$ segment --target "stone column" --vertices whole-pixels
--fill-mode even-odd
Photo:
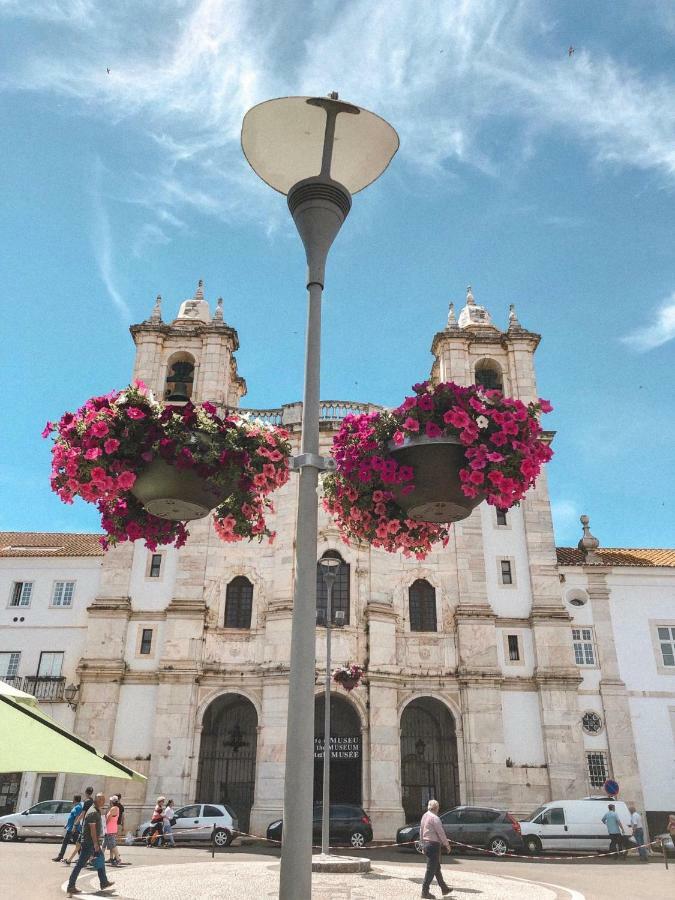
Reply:
[[[254,804],[251,811],[250,828],[252,834],[264,836],[268,825],[275,819],[282,818],[283,812],[285,756],[287,725],[288,691],[288,672],[281,674],[268,674],[264,680],[262,694],[262,707],[259,724],[259,734],[256,763]]]
[[[150,804],[159,793],[180,803],[189,802],[194,798],[190,794],[191,767],[190,763],[196,715],[196,701],[198,688],[193,674],[184,671],[178,672],[171,671],[162,660],[154,712],[154,722],[151,761],[146,793],[146,802]]]
[[[398,687],[389,677],[370,674],[368,678],[369,708],[370,790],[370,806],[369,811],[373,825],[374,839],[379,840],[393,840],[396,830],[404,820],[401,793],[400,729],[398,709]],[[367,750],[364,739],[363,753]]]

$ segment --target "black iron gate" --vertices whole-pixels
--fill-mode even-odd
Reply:
[[[401,717],[401,770],[402,802],[407,822],[418,822],[430,799],[438,799],[442,812],[459,804],[459,788],[457,746],[454,718],[441,702],[433,698],[423,697],[413,701],[405,708]]]
[[[227,803],[236,813],[240,830],[248,832],[250,823],[250,812],[254,802],[255,775],[257,740],[257,714],[254,706],[248,699],[236,694],[230,694],[217,698],[208,708],[204,717],[198,771],[197,802]]]

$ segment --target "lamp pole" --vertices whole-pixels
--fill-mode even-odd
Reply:
[[[339,559],[324,557],[320,562],[322,574],[326,587],[327,596],[326,609],[326,657],[324,725],[323,776],[322,807],[322,833],[321,854],[326,857],[329,853],[330,773],[330,765],[331,749],[330,745],[331,729],[331,638],[332,616],[332,597],[333,587],[337,577],[337,570],[340,564]]]
[[[299,474],[295,551],[295,585],[292,618],[283,818],[287,826],[283,829],[279,900],[311,900],[311,861],[312,849],[316,577],[318,510],[318,472],[335,467],[332,461],[319,456],[321,304],[327,254],[351,207],[351,195],[376,180],[386,168],[399,147],[398,135],[386,121],[362,108],[340,101],[336,92],[328,97],[286,97],[261,103],[247,112],[242,125],[242,150],[252,168],[267,184],[287,196],[290,211],[305,248],[308,270],[308,309],[301,445],[300,454],[293,459],[293,467]]]

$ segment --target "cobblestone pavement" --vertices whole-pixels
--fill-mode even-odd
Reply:
[[[244,900],[278,897],[279,862],[247,862],[215,861],[211,867],[202,864],[162,865],[119,869],[111,873],[116,886],[105,894],[120,900],[187,900],[223,900],[229,898]],[[315,873],[313,877],[313,900],[382,900],[391,898],[406,900],[420,897],[423,871],[421,865],[374,864],[370,873],[352,875]],[[511,879],[490,874],[461,871],[446,872],[454,888],[453,896],[462,900],[532,900],[584,900],[583,895],[567,889],[519,879]],[[93,889],[89,896],[94,896],[99,882],[95,875],[81,878],[77,885],[83,890]],[[440,897],[440,890],[436,889],[434,894]]]

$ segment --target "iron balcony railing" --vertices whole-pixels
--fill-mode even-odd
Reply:
[[[48,702],[64,702],[65,677],[41,676],[0,676],[0,680],[11,685],[17,689],[33,695],[36,699]]]
[[[281,426],[299,426],[302,421],[302,402],[286,404],[279,408],[232,408],[231,412],[247,416],[253,419],[258,419],[267,424]],[[378,411],[384,408],[378,405],[356,401],[340,400],[327,400],[320,402],[320,421],[324,423],[341,421],[344,417],[350,414],[357,415],[370,412]]]

